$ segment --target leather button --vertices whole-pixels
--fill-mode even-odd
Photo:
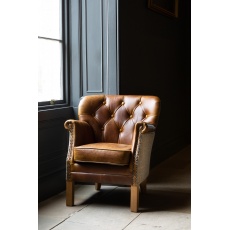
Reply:
[[[106,101],[103,101],[103,105],[107,104],[106,103]]]
[[[114,117],[113,113],[111,116],[112,117]]]
[[[140,105],[143,103],[140,101],[139,104]]]
[[[144,116],[147,118],[148,116],[149,115]]]
[[[124,130],[121,129],[118,131],[122,132]]]
[[[120,103],[123,105],[126,103],[124,102]]]
[[[130,119],[131,118],[134,116],[130,115]]]

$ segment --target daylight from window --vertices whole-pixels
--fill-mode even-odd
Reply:
[[[62,31],[61,27],[62,23],[61,14],[61,0],[39,0],[38,37],[38,102],[48,101],[55,100],[63,100],[63,88],[62,59]]]

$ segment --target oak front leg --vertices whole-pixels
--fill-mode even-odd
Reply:
[[[131,185],[131,195],[130,208],[131,212],[137,212],[139,207],[139,186],[133,185]]]
[[[66,181],[66,206],[73,206],[74,204],[74,182],[72,181]]]

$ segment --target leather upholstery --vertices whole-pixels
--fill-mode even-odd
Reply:
[[[100,163],[116,165],[128,165],[129,163],[130,158],[131,154],[131,145],[120,144],[114,143],[106,143],[98,142],[100,143],[95,143],[84,145],[78,146],[74,148],[74,161],[79,163],[81,162],[96,163]]]
[[[125,144],[131,145],[132,143],[133,133],[135,124],[140,121],[155,125],[156,126],[158,118],[159,102],[158,97],[150,96],[124,95],[93,95],[91,96],[83,97],[79,105],[79,120],[87,122],[92,128],[94,132],[95,142],[105,142]]]

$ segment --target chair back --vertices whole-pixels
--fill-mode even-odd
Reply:
[[[135,125],[139,122],[143,122],[151,124],[156,127],[158,121],[160,110],[160,99],[156,96],[128,95],[90,95],[82,97],[82,98],[79,104],[78,112],[79,120],[87,122],[93,129],[95,137],[96,142],[104,142],[126,144],[130,144],[131,146]]]

